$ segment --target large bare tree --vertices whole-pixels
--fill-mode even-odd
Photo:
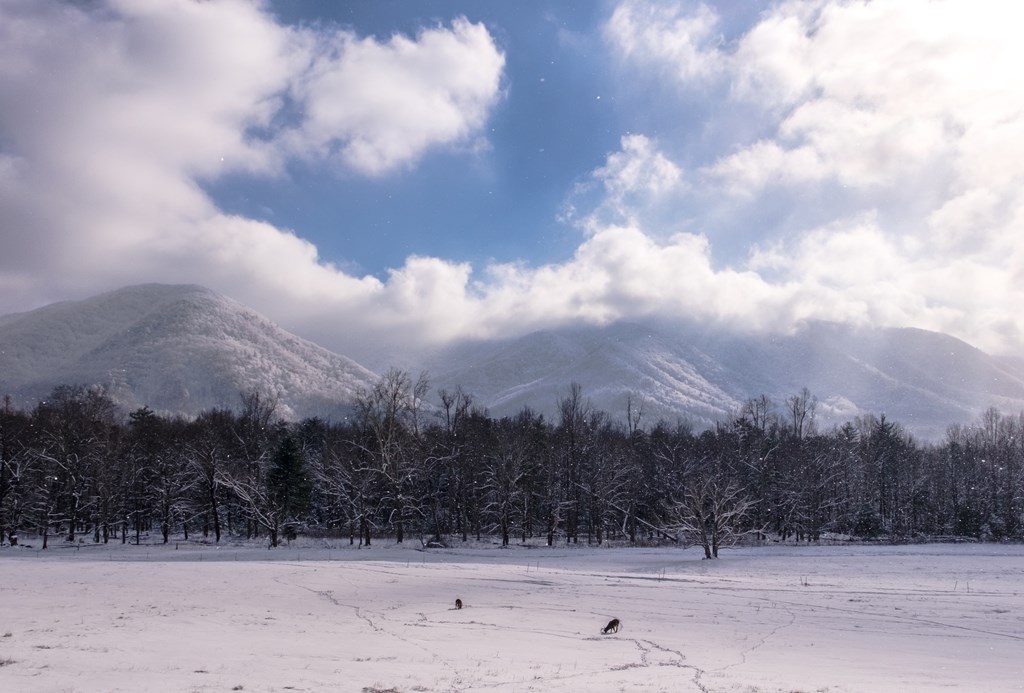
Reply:
[[[407,520],[418,510],[412,500],[417,475],[416,457],[420,431],[419,412],[429,386],[427,375],[423,373],[414,381],[408,372],[400,369],[391,369],[381,377],[373,387],[360,393],[357,398],[357,419],[364,435],[360,446],[380,476],[385,502],[390,506],[389,521],[395,532],[398,544],[404,541]]]

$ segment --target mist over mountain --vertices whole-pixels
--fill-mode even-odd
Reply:
[[[510,414],[527,405],[551,417],[573,381],[580,384],[592,407],[608,412],[615,419],[626,420],[627,402],[642,407],[644,421],[688,419],[699,428],[734,415],[747,400],[765,394],[783,411],[787,397],[799,394],[805,386],[818,400],[816,420],[824,428],[867,414],[886,415],[920,437],[938,439],[951,423],[971,423],[988,406],[1012,413],[1024,409],[1024,369],[1019,361],[994,358],[953,337],[923,330],[883,328],[863,329],[828,323],[812,323],[793,335],[736,334],[707,328],[622,323],[606,327],[590,327],[538,332],[503,342],[459,345],[435,357],[431,365],[434,385],[450,389],[459,384],[495,416]]]
[[[358,388],[374,383],[376,376],[355,362],[282,330],[264,317],[230,299],[199,286],[148,284],[124,288],[81,301],[57,303],[29,312],[0,317],[0,393],[9,393],[20,403],[31,403],[61,384],[103,385],[117,402],[128,410],[146,405],[159,412],[194,414],[213,407],[237,409],[242,393],[255,390],[278,398],[278,414],[291,419],[317,415],[335,417],[346,414]]]
[[[786,399],[806,387],[818,400],[816,421],[823,428],[866,414],[883,414],[924,439],[940,439],[949,423],[971,423],[989,406],[1010,413],[1024,410],[1024,361],[995,358],[947,335],[913,329],[862,329],[816,322],[791,335],[736,334],[694,325],[620,323],[603,327],[576,327],[542,331],[503,341],[461,343],[398,366],[429,373],[434,404],[439,390],[460,387],[493,416],[513,415],[526,406],[553,418],[572,383],[579,383],[590,406],[624,422],[628,400],[643,411],[643,422],[688,420],[699,428],[730,417],[749,399],[765,394],[782,410]],[[158,411],[190,415],[211,407],[238,408],[241,393],[255,390],[278,397],[280,415],[293,419],[314,416],[336,418],[349,414],[357,391],[372,385],[379,376],[353,361],[285,331],[247,307],[202,287],[149,284],[124,288],[81,301],[54,304],[29,312],[0,317],[0,394],[12,394],[19,405],[29,406],[60,384],[103,385],[126,410],[146,405]]]

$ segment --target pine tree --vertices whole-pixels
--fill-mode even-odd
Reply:
[[[283,437],[272,458],[267,480],[269,494],[280,518],[285,522],[286,532],[289,525],[309,510],[312,490],[312,483],[307,472],[304,456],[301,446],[294,436],[289,434]]]

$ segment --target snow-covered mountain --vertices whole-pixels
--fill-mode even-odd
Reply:
[[[941,437],[949,423],[969,423],[991,405],[1007,413],[1024,410],[1024,367],[1017,361],[996,359],[951,336],[915,329],[860,329],[834,324],[813,324],[789,336],[742,335],[690,327],[625,324],[546,331],[499,343],[462,344],[435,357],[430,367],[436,388],[460,385],[494,416],[510,414],[527,405],[551,417],[573,381],[580,384],[591,406],[624,421],[628,399],[642,403],[646,423],[685,418],[700,426],[731,416],[749,399],[765,394],[782,410],[786,399],[806,388],[818,398],[817,421],[824,426],[848,421],[861,414],[885,414],[915,434],[932,440]]]
[[[77,302],[58,303],[29,312],[0,317],[0,394],[10,394],[21,403],[29,404],[61,384],[103,385],[126,410],[146,405],[157,411],[191,414],[213,407],[238,409],[241,393],[255,390],[278,397],[278,413],[288,418],[344,415],[358,389],[372,384],[377,376],[355,362],[284,331],[265,318],[234,301],[199,286],[150,284],[125,288]]]
[[[991,405],[1009,414],[1024,410],[1024,360],[996,359],[948,335],[913,329],[859,329],[833,324],[812,324],[794,335],[773,336],[730,333],[693,326],[621,323],[605,327],[578,327],[544,331],[505,341],[459,344],[404,367],[428,370],[434,391],[460,386],[495,417],[515,413],[526,405],[552,418],[572,383],[579,383],[592,407],[625,421],[627,398],[643,408],[645,423],[685,418],[700,426],[730,417],[749,399],[765,394],[779,406],[805,387],[818,398],[817,421],[826,427],[865,414],[885,414],[922,438],[939,439],[950,423],[969,423]],[[11,393],[20,404],[30,404],[59,384],[102,384],[128,410],[145,404],[158,411],[192,414],[210,407],[238,408],[241,393],[255,389],[278,396],[280,413],[291,419],[314,415],[336,418],[347,413],[358,389],[372,385],[378,376],[356,363],[287,332],[238,303],[199,286],[140,285],[77,302],[54,304],[31,312],[0,317],[0,395]]]

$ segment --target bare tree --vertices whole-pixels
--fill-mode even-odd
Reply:
[[[762,435],[767,433],[776,420],[776,416],[774,412],[774,405],[769,397],[765,394],[761,394],[759,397],[748,400],[743,406],[741,410],[741,417],[746,418],[754,429],[760,432]]]
[[[472,397],[457,387],[454,392],[442,390],[438,393],[443,407],[439,413],[443,426],[439,448],[432,457],[435,468],[435,484],[431,506],[432,521],[436,540],[441,541],[441,494],[443,486],[450,501],[455,528],[462,536],[462,541],[467,541],[471,525],[476,518],[476,527],[479,532],[479,518],[470,516],[478,515],[480,502],[474,490],[474,461],[469,445],[470,418],[473,414]]]
[[[370,389],[359,394],[357,398],[358,421],[366,435],[362,447],[382,479],[386,500],[390,507],[390,524],[394,527],[398,544],[404,541],[406,520],[416,511],[410,497],[415,481],[415,470],[414,458],[419,428],[418,412],[428,389],[428,378],[423,372],[414,383],[407,371],[392,368]]]
[[[568,394],[558,402],[559,418],[555,440],[558,463],[557,482],[560,486],[559,493],[560,502],[554,506],[558,518],[564,516],[566,540],[574,543],[578,542],[584,490],[581,483],[594,443],[590,415],[590,404],[583,398],[581,385],[575,382],[570,385]]]
[[[756,501],[748,497],[740,486],[714,469],[701,474],[688,486],[681,499],[674,504],[673,510],[680,529],[694,538],[703,548],[707,559],[718,558],[720,547],[735,544],[741,538],[756,531],[745,527],[748,516]]]
[[[791,453],[795,465],[793,477],[788,484],[793,498],[794,515],[797,540],[818,541],[823,530],[830,525],[835,525],[837,512],[840,507],[840,485],[843,477],[841,467],[843,453],[841,448],[822,438],[816,436],[801,440],[798,449]]]
[[[79,528],[90,515],[95,500],[94,485],[96,471],[109,457],[110,437],[116,425],[117,408],[102,389],[77,386],[60,386],[55,388],[48,399],[38,405],[33,413],[34,423],[40,430],[39,445],[34,453],[46,467],[42,487],[45,492],[46,524],[56,523],[67,526],[67,541],[74,541]]]
[[[631,436],[642,430],[641,423],[643,418],[646,400],[642,395],[637,395],[632,393],[627,396],[627,423],[628,431]]]
[[[786,400],[788,415],[789,413],[791,432],[796,438],[801,439],[810,434],[814,433],[815,416],[817,405],[817,398],[810,393],[805,386],[799,394],[791,396]]]
[[[26,499],[23,486],[24,473],[28,459],[27,432],[29,424],[28,417],[14,408],[10,396],[5,396],[0,405],[0,544],[15,533],[20,523],[24,505]]]
[[[123,482],[126,473],[132,477],[130,486],[142,487],[137,492],[144,496],[144,502],[151,508],[159,525],[163,542],[168,544],[173,526],[179,522],[184,529],[191,489],[198,481],[196,477],[188,473],[185,428],[184,422],[159,417],[146,406],[129,414],[129,424],[126,448],[122,457],[117,482]],[[134,479],[137,474],[143,476],[141,480]],[[104,539],[108,532],[104,527]]]
[[[201,510],[204,537],[213,532],[215,542],[219,543],[222,535],[221,482],[226,467],[231,460],[234,447],[234,415],[228,410],[209,410],[202,413],[190,426],[190,432],[184,447],[185,463],[193,480],[192,485],[197,497],[197,505]]]
[[[628,442],[622,430],[613,425],[602,411],[591,414],[589,428],[593,435],[594,443],[586,460],[581,484],[585,492],[585,498],[588,515],[588,544],[594,538],[599,545],[604,542],[608,526],[614,515],[623,514],[628,494],[628,479],[631,472]]]
[[[349,532],[350,544],[354,544],[357,527],[362,539],[369,543],[369,520],[364,502],[369,494],[369,488],[362,483],[366,475],[357,474],[358,451],[354,450],[350,442],[354,432],[345,427],[329,425],[315,418],[304,423],[305,438],[315,437],[315,441],[306,440],[306,458],[314,484],[314,493],[319,499],[318,506],[328,526],[346,526]]]
[[[524,510],[530,505],[525,497],[528,493],[524,483],[531,470],[531,455],[533,451],[529,439],[529,413],[513,419],[504,419],[498,425],[493,444],[486,459],[485,486],[487,497],[486,511],[495,518],[503,546],[509,545],[513,525],[517,523],[523,529],[525,521]]]

